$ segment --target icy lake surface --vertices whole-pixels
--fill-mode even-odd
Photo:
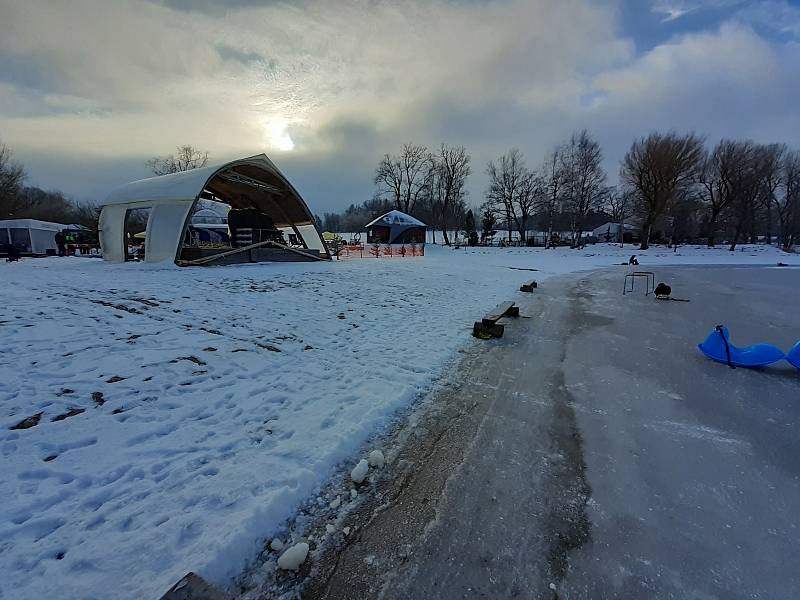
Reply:
[[[365,440],[388,423],[392,416],[428,390],[459,347],[471,343],[471,323],[499,301],[513,299],[521,282],[581,270],[610,267],[637,253],[644,269],[662,264],[800,264],[800,259],[770,248],[745,246],[735,252],[694,248],[638,250],[599,245],[580,250],[428,248],[425,258],[370,259],[314,264],[273,264],[183,269],[135,264],[115,265],[92,259],[52,258],[0,264],[0,563],[0,598],[156,598],[190,569],[219,584],[238,573],[297,507],[338,469],[351,471]]]

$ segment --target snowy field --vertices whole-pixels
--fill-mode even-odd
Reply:
[[[351,468],[367,438],[430,388],[460,346],[471,343],[471,323],[499,301],[514,298],[522,281],[618,264],[636,252],[644,269],[662,264],[800,264],[800,258],[771,248],[744,246],[733,252],[695,248],[637,250],[597,244],[582,250],[426,248],[426,258],[372,259],[310,264],[271,264],[182,269],[134,264],[114,265],[91,259],[53,258],[0,264],[0,450],[3,463],[0,496],[0,599],[157,597],[190,569],[221,585],[238,573],[297,507],[340,468]]]

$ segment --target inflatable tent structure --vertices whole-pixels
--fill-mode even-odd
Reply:
[[[130,258],[128,247],[130,239],[127,223],[129,212],[149,208],[143,251],[145,262],[173,261],[182,266],[205,264],[228,264],[248,262],[329,260],[330,254],[311,213],[300,195],[266,155],[262,154],[217,165],[131,182],[112,191],[102,205],[99,224],[101,246],[105,260],[122,262]],[[227,217],[230,232],[227,243],[204,244],[197,236],[187,235],[197,203],[201,199],[224,203],[231,207]]]
[[[367,233],[367,244],[408,244],[412,243],[425,244],[426,224],[411,216],[397,210],[393,210],[374,220],[365,226]]]

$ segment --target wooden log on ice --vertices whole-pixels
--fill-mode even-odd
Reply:
[[[475,321],[473,328],[473,335],[480,338],[497,337],[502,337],[504,332],[504,325],[496,322],[505,316],[514,317],[519,317],[519,307],[513,302],[505,302],[498,305],[489,313],[483,317],[481,321]]]

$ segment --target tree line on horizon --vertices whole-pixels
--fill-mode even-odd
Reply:
[[[13,153],[9,147],[0,140],[0,220],[27,218],[69,224],[77,224],[96,230],[99,211],[93,204],[86,202],[75,202],[59,191],[48,191],[35,186],[25,186],[26,173],[24,167],[14,159]]]
[[[706,148],[705,138],[695,133],[653,132],[634,141],[620,163],[618,185],[608,185],[601,146],[586,129],[553,148],[538,166],[530,169],[523,154],[514,148],[486,165],[488,183],[479,214],[484,240],[499,230],[511,241],[514,233],[524,244],[531,230],[545,232],[549,241],[555,232],[569,232],[572,247],[581,246],[586,228],[613,221],[623,233],[625,223],[638,226],[642,250],[652,242],[702,240],[711,247],[724,239],[732,251],[739,242],[778,244],[786,250],[793,249],[800,237],[800,152],[782,143],[761,144],[748,140],[722,139],[714,148]],[[412,215],[427,223],[434,233],[441,232],[443,244],[451,244],[450,233],[474,228],[475,218],[467,202],[466,181],[472,173],[471,158],[464,146],[441,145],[433,152],[423,145],[406,143],[398,155],[385,154],[376,166],[373,198],[339,213],[325,213],[317,222],[322,229],[337,232],[360,231],[365,224],[393,208]],[[74,202],[61,193],[24,185],[26,172],[0,140],[0,219],[29,218],[97,227],[98,208],[94,204]],[[206,166],[209,154],[185,144],[173,154],[148,160],[147,165],[156,176]]]
[[[538,166],[530,169],[522,152],[514,148],[486,165],[488,183],[480,211],[484,239],[501,230],[510,242],[514,234],[524,244],[531,231],[546,232],[545,238],[551,241],[554,232],[570,232],[570,246],[582,246],[584,230],[609,222],[617,223],[620,236],[627,225],[637,225],[642,250],[655,242],[680,243],[699,240],[711,247],[724,239],[733,251],[739,242],[778,244],[786,250],[793,249],[800,239],[800,152],[781,143],[761,144],[748,140],[722,139],[714,148],[707,148],[704,137],[695,133],[653,132],[634,141],[620,163],[618,185],[608,185],[600,144],[584,129],[552,149]],[[463,146],[442,145],[436,153],[423,146],[407,143],[397,155],[384,154],[375,170],[375,196],[359,205],[353,204],[341,213],[326,213],[319,221],[323,229],[335,232],[359,232],[367,222],[394,208],[426,222],[433,231],[440,231],[445,245],[451,242],[448,232],[469,230],[475,220],[466,200],[466,178],[471,174],[470,157]]]
[[[78,224],[97,232],[100,208],[92,202],[80,202],[69,198],[58,190],[50,191],[34,186],[25,186],[24,182],[27,176],[23,165],[14,160],[13,153],[9,147],[0,140],[0,220],[11,219],[34,219],[65,224]],[[208,161],[208,152],[199,150],[190,145],[178,146],[175,153],[163,156],[158,156],[146,161],[145,165],[157,176],[204,167]],[[132,218],[139,223],[134,228],[145,228],[146,218],[140,214],[136,214]]]

